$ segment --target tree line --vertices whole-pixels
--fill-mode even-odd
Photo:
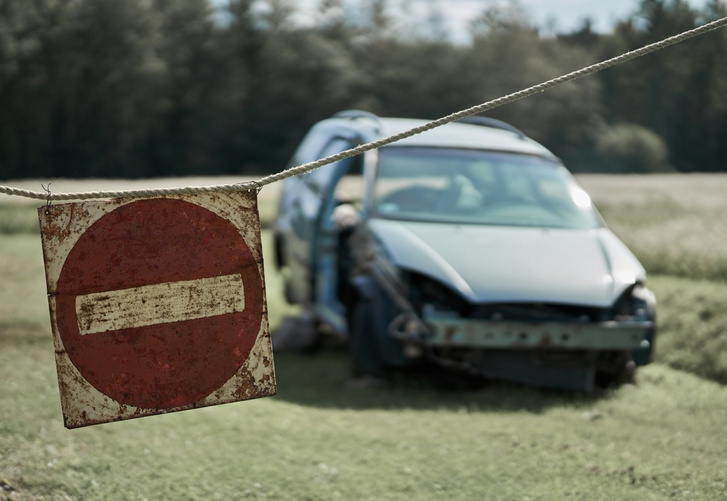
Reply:
[[[470,24],[471,43],[452,42],[433,3],[425,17],[401,19],[392,15],[388,0],[360,0],[356,17],[351,15],[344,0],[321,0],[306,22],[300,22],[294,1],[285,0],[0,0],[0,178],[41,177],[135,177],[267,173],[281,170],[303,134],[315,122],[343,109],[358,108],[389,116],[436,118],[526,87],[727,15],[727,7],[716,0],[697,10],[682,0],[640,0],[631,16],[617,23],[610,34],[595,33],[588,19],[575,31],[552,34],[535,26],[517,2],[484,9]],[[625,64],[494,110],[488,115],[511,122],[558,154],[576,172],[727,171],[727,29],[722,29]]]

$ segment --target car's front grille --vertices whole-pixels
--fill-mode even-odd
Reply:
[[[474,306],[467,318],[476,319],[503,321],[550,322],[589,322],[602,320],[605,312],[598,308],[568,305],[543,303],[502,303],[500,304],[487,304]]]

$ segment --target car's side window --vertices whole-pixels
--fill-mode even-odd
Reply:
[[[287,167],[291,167],[314,161],[320,157],[317,156],[330,139],[330,132],[326,130],[320,130],[314,127],[306,136],[294,154]]]
[[[321,167],[314,170],[305,175],[304,181],[312,190],[321,196],[323,196],[327,188],[333,180],[338,162],[335,162]],[[319,158],[324,158],[349,149],[352,145],[349,139],[334,137],[328,143],[321,151]]]

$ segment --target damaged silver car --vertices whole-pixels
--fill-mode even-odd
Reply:
[[[587,391],[628,379],[636,366],[650,363],[655,337],[655,297],[645,286],[645,270],[624,244],[607,228],[584,191],[555,155],[508,124],[480,116],[450,124],[284,181],[275,235],[276,261],[284,276],[288,301],[303,305],[319,324],[350,341],[355,373],[384,378],[387,368],[412,364],[436,364],[465,373],[547,387]],[[421,125],[424,121],[381,117],[352,109],[316,124],[301,144],[290,163],[301,164]]]

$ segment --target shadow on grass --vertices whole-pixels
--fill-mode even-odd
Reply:
[[[611,392],[587,394],[576,392],[548,390],[504,382],[490,381],[474,384],[455,377],[453,373],[436,368],[397,371],[392,374],[390,384],[380,389],[356,390],[347,388],[346,383],[351,377],[347,346],[327,342],[314,353],[275,352],[275,360],[278,394],[274,398],[310,407],[361,410],[367,409],[400,410],[404,409],[465,412],[506,412],[523,411],[537,414],[553,407],[589,408],[603,398],[608,398]],[[22,350],[27,356],[40,356],[49,364],[54,350],[50,334],[35,322],[0,322],[0,352],[14,348]]]
[[[458,379],[450,372],[435,368],[400,371],[393,374],[389,383],[385,388],[363,390],[346,388],[346,383],[351,375],[347,349],[340,346],[327,346],[311,354],[283,352],[275,354],[278,393],[275,398],[303,405],[323,408],[400,410],[404,409],[479,412],[503,412],[522,411],[538,413],[552,407],[588,407],[611,394],[613,390],[606,390],[589,394],[578,392],[549,390],[499,381],[486,381],[476,384]]]

